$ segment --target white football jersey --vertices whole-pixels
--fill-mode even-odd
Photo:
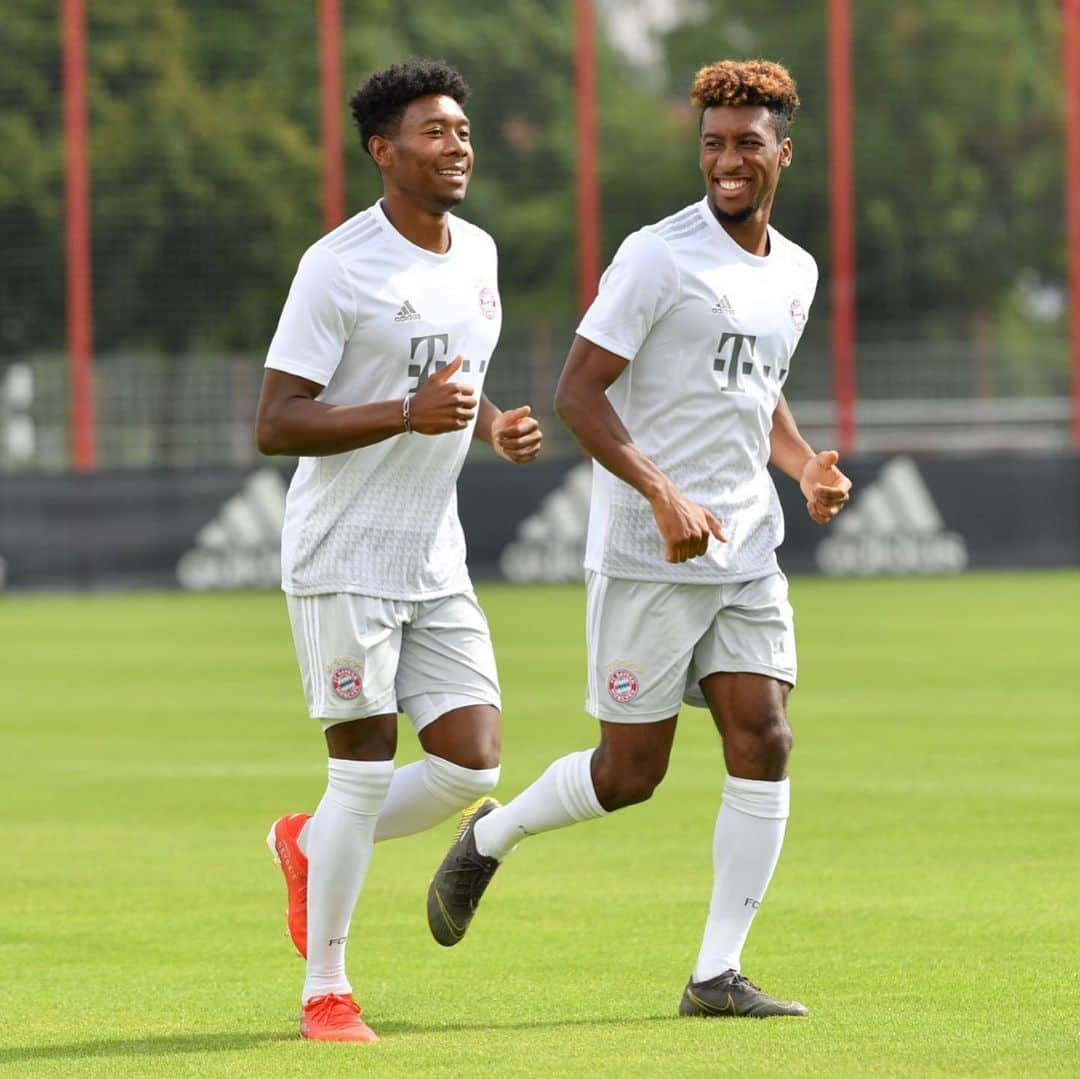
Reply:
[[[472,386],[478,399],[501,326],[496,247],[486,232],[451,215],[449,252],[440,255],[416,246],[396,231],[377,202],[315,243],[302,258],[269,349],[266,365],[324,385],[317,400],[343,406],[401,399],[461,353],[465,361],[455,380]],[[465,561],[465,541],[457,513],[456,482],[473,436],[475,420],[465,430],[433,436],[404,433],[344,454],[301,458],[288,492],[282,542],[282,588],[292,595],[348,592],[401,600],[423,600],[452,594],[471,588]]]
[[[759,258],[740,247],[719,224],[704,200],[627,237],[602,277],[598,295],[581,322],[577,334],[630,362],[606,393],[637,447],[671,479],[685,497],[709,509],[722,523],[728,543],[711,540],[706,555],[677,565],[665,561],[663,544],[647,500],[633,488],[595,464],[585,567],[612,577],[690,583],[727,583],[764,577],[777,569],[775,551],[783,539],[783,515],[768,469],[772,418],[816,290],[817,268],[812,256],[769,227],[769,255]]]

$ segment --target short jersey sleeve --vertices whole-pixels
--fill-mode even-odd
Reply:
[[[640,230],[625,239],[601,279],[597,296],[585,314],[577,330],[579,335],[628,361],[634,358],[654,325],[674,306],[678,297],[679,271],[668,246],[659,236]]]
[[[356,301],[344,267],[338,257],[326,248],[316,246],[309,249],[301,259],[269,348],[265,366],[286,372],[326,386],[335,372],[342,358],[344,347],[356,321]]]

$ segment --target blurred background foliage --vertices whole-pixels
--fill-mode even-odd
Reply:
[[[251,0],[239,6],[200,0],[88,0],[95,344],[99,353],[131,348],[166,355],[264,350],[300,253],[322,232],[316,5]],[[859,333],[872,337],[882,325],[915,338],[980,335],[1014,353],[1037,390],[1043,367],[1065,376],[1059,15],[1056,5],[1017,0],[854,1],[854,39]],[[471,85],[477,170],[463,215],[491,231],[499,242],[507,326],[570,328],[577,311],[572,13],[569,0],[478,0],[464,8],[435,0],[345,0],[344,69],[348,91],[373,70],[410,54],[441,56],[460,67]],[[823,273],[813,333],[827,339],[829,248],[825,4],[784,0],[598,4],[599,118],[604,256],[608,258],[625,234],[700,197],[695,117],[686,90],[696,68],[720,57],[767,55],[791,66],[804,104],[793,133],[797,151],[774,216],[779,228],[816,255]],[[64,348],[63,165],[59,23],[56,0],[17,0],[0,21],[0,235],[4,249],[0,301],[0,356]],[[350,214],[378,198],[379,182],[347,118],[347,189]]]

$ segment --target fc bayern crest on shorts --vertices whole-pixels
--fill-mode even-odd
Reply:
[[[483,287],[479,294],[479,304],[481,312],[485,318],[490,320],[495,318],[497,311],[497,303],[495,295],[492,289],[488,287]]]
[[[807,317],[806,312],[800,300],[797,298],[792,301],[790,308],[790,313],[792,321],[796,329],[801,332],[806,325]]]
[[[359,696],[362,690],[362,679],[360,671],[354,661],[337,660],[331,665],[330,674],[330,686],[334,694],[341,699],[350,701]]]
[[[611,697],[618,703],[629,703],[638,695],[639,685],[637,678],[630,670],[623,668],[617,668],[611,672],[608,681],[608,691]]]

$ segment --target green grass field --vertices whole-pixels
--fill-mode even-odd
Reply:
[[[806,1001],[809,1020],[678,1020],[674,1011],[697,949],[711,882],[710,837],[724,774],[717,739],[704,712],[684,710],[670,775],[652,802],[614,817],[527,841],[496,878],[467,941],[448,951],[430,941],[423,912],[426,884],[452,836],[452,825],[378,847],[350,936],[350,972],[379,1046],[308,1045],[295,1037],[302,967],[283,934],[284,887],[262,844],[269,822],[281,812],[311,808],[323,791],[324,757],[318,728],[304,714],[283,601],[279,595],[10,597],[0,600],[0,788],[6,869],[0,904],[0,1073],[22,1076],[685,1075],[1078,1075],[1080,1067],[1080,573],[865,582],[793,581],[803,681],[793,698],[793,811],[784,855],[743,957],[746,973],[770,990]],[[516,793],[556,756],[594,743],[594,722],[583,713],[582,590],[487,587],[480,594],[492,624],[505,690],[503,798]],[[403,724],[399,762],[416,757],[415,740]]]

